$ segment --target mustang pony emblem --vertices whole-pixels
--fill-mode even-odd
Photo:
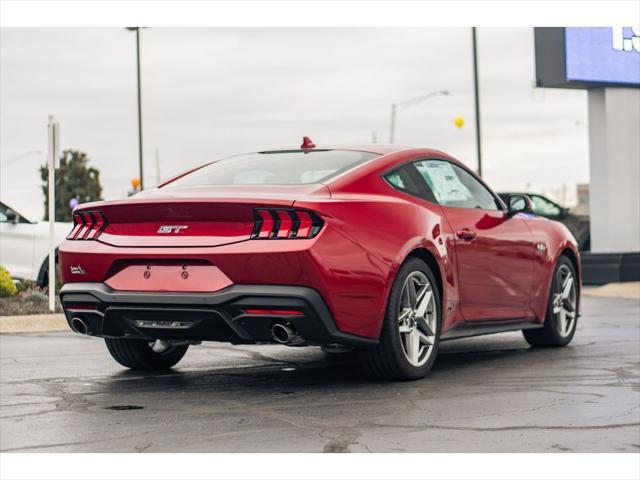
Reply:
[[[71,274],[77,274],[82,275],[86,274],[86,270],[81,267],[81,265],[73,266],[74,265],[70,266],[70,270]]]
[[[169,234],[173,233],[177,234],[184,230],[185,230],[189,227],[185,225],[163,225],[158,228],[157,233],[162,234]]]

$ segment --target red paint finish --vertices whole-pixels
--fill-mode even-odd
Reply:
[[[460,295],[464,300],[462,311],[466,321],[500,320],[525,318],[527,309],[530,302],[533,280],[533,256],[535,248],[531,236],[528,232],[524,221],[519,215],[509,216],[505,212],[465,208],[443,207],[444,212],[451,226],[456,232],[455,244]]]
[[[79,206],[76,213],[100,210],[109,223],[98,239],[91,241],[65,241],[60,247],[60,262],[63,282],[107,282],[114,289],[172,291],[215,291],[231,284],[306,286],[315,289],[324,300],[340,331],[375,339],[379,336],[390,289],[398,270],[409,255],[417,255],[432,262],[441,287],[443,332],[462,322],[477,322],[516,318],[544,320],[552,273],[559,254],[569,252],[580,264],[575,240],[562,224],[529,215],[442,206],[393,188],[381,176],[397,167],[418,159],[440,158],[466,167],[442,152],[426,149],[404,149],[392,146],[348,147],[381,155],[322,184],[282,186],[274,185],[174,188],[169,183],[122,201],[100,202]],[[299,220],[298,236],[307,236],[314,227],[312,217],[299,212],[312,212],[324,223],[314,238],[291,238],[250,239],[256,214],[265,209],[295,209]],[[157,233],[162,226],[188,226],[168,234]],[[278,214],[283,232],[294,227]],[[188,280],[180,277],[181,264],[187,264]],[[80,265],[85,274],[72,274],[70,267]],[[143,278],[146,265],[151,265],[150,279]],[[276,221],[264,216],[263,221]],[[544,251],[536,247],[544,243]]]

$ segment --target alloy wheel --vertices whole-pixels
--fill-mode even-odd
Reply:
[[[437,323],[437,315],[433,288],[427,276],[422,271],[413,271],[406,279],[402,288],[397,316],[398,320],[398,327],[403,351],[410,364],[416,367],[424,365],[430,357],[435,343]]]
[[[565,337],[570,334],[574,326],[576,319],[577,292],[576,290],[575,279],[571,270],[567,265],[561,265],[556,272],[554,280],[554,290],[552,302],[552,312],[555,316],[557,331],[560,336]]]

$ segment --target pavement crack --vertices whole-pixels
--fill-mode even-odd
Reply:
[[[142,453],[148,449],[152,446],[152,442],[150,442],[142,446],[134,446],[134,450],[138,453]]]
[[[136,433],[122,436],[111,437],[99,439],[57,443],[53,443],[18,447],[8,448],[0,450],[2,452],[22,452],[32,450],[47,449],[61,447],[102,443],[107,443],[112,441],[125,439],[140,435]]]
[[[551,425],[547,426],[537,425],[519,425],[503,427],[463,427],[440,425],[433,424],[431,425],[411,425],[389,424],[383,424],[375,423],[373,426],[385,428],[394,428],[414,430],[425,430],[429,429],[440,430],[468,431],[479,432],[496,432],[526,430],[596,430],[616,428],[636,427],[640,426],[640,422],[632,422],[628,423],[612,424],[587,426],[573,426]]]

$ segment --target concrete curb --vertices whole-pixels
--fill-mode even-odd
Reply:
[[[13,333],[53,332],[70,330],[63,313],[58,314],[42,314],[30,315],[8,316],[0,317],[0,334]]]
[[[633,299],[637,299],[640,300],[640,282],[625,282],[623,283],[611,283],[596,287],[584,286],[582,292],[584,296],[608,298]]]

